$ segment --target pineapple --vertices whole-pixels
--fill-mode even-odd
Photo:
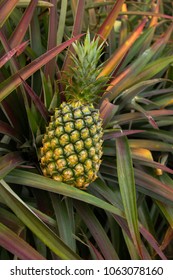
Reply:
[[[56,108],[44,135],[42,142],[41,153],[41,168],[44,175],[58,181],[66,183],[81,189],[86,189],[87,186],[97,178],[97,174],[101,163],[103,136],[102,120],[99,114],[99,110],[94,108],[93,104],[98,95],[106,84],[107,78],[103,77],[97,78],[101,70],[101,65],[97,66],[102,52],[102,45],[99,46],[99,40],[97,39],[91,41],[89,31],[86,36],[83,44],[78,42],[73,44],[76,55],[71,55],[73,62],[73,66],[67,76],[65,93],[66,97],[66,101],[61,104],[59,108]]]

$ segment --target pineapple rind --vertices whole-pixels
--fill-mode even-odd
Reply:
[[[97,178],[97,173],[100,167],[102,152],[102,135],[103,137],[102,121],[99,115],[99,110],[95,109],[92,104],[84,104],[80,101],[76,102],[63,102],[58,109],[55,110],[54,116],[51,117],[51,121],[48,126],[45,134],[43,138],[43,145],[41,149],[41,167],[44,175],[58,181],[66,183],[78,188],[84,189]]]

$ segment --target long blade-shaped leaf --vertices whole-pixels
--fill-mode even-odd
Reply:
[[[5,98],[17,87],[22,83],[22,81],[20,77],[21,76],[23,80],[25,80],[38,70],[44,65],[48,62],[73,42],[82,36],[80,35],[73,38],[54,48],[50,50],[36,59],[28,65],[22,69],[18,71],[19,72],[15,74],[11,77],[6,80],[0,84],[0,102]]]
[[[21,153],[17,152],[11,152],[1,157],[0,158],[0,179],[1,179],[6,175],[13,169],[23,163],[24,163],[25,160],[22,158]]]
[[[117,138],[116,143],[117,163],[117,167],[118,179],[125,213],[127,221],[132,238],[140,256],[142,257],[141,243],[138,225],[137,209],[136,198],[136,191],[135,184],[133,167],[132,162],[129,145],[126,137],[120,137],[122,138]]]
[[[42,256],[33,248],[25,241],[16,234],[11,230],[7,227],[1,223],[0,224],[0,246],[4,247],[5,249],[9,251],[13,254],[17,256],[19,258],[23,260],[43,260],[46,259]]]
[[[58,45],[63,41],[59,40],[58,42],[56,34],[57,32],[58,19],[57,6],[57,2],[56,0],[52,0],[51,2],[53,5],[53,6],[50,10],[49,20],[49,24],[48,41],[48,47],[47,45],[48,51],[57,45]],[[44,73],[46,78],[48,79],[48,76],[52,82],[54,77],[55,72],[56,62],[56,57],[55,57],[45,65]],[[34,34],[36,38],[37,36],[37,32],[33,32],[33,36]],[[59,22],[59,26],[61,26],[60,20]],[[66,17],[64,15],[64,21]],[[61,18],[61,15],[60,16]]]
[[[106,259],[119,259],[117,254],[110,241],[106,233],[98,220],[91,210],[87,205],[77,201],[76,200],[74,204],[79,214],[85,222],[90,231],[97,243],[100,250],[101,250],[102,254],[105,258]]]
[[[21,137],[22,138],[20,134],[12,127],[7,123],[4,122],[0,120],[0,133],[6,135],[7,135],[13,139],[14,140],[18,142],[21,142],[22,141]]]
[[[48,191],[61,194],[65,196],[71,197],[85,202],[96,206],[115,214],[124,217],[124,216],[123,212],[119,209],[108,203],[88,193],[68,185],[45,177],[40,175],[39,175],[29,172],[21,170],[13,170],[6,176],[5,180],[12,183],[14,182],[17,184],[24,185]]]
[[[137,39],[142,32],[143,29],[146,23],[146,19],[145,18],[129,37],[122,46],[121,45],[117,51],[116,49],[116,51],[108,61],[101,72],[98,77],[105,76],[109,75],[118,65],[123,58],[127,52],[131,47],[133,44]]]
[[[28,43],[28,41],[22,43],[21,44],[14,48],[10,51],[5,54],[1,59],[0,57],[0,68],[8,61],[16,54],[19,55],[24,49],[27,45]]]
[[[16,0],[10,1],[12,0],[5,0],[7,1],[3,1],[0,6],[0,12],[1,10],[0,17],[0,26],[1,28],[3,24],[10,15],[15,7],[19,1],[20,0]]]
[[[74,18],[73,30],[72,32],[73,36],[76,36],[81,33],[82,27],[83,18],[85,9],[85,0],[80,0],[79,2],[78,0],[77,6],[74,4],[76,8],[75,19]],[[63,73],[62,72],[62,77],[64,77],[65,73],[68,69],[70,67],[73,65],[73,62],[71,58],[71,54],[74,53],[74,49],[72,45],[70,45],[66,56],[62,67]]]
[[[60,238],[73,250],[76,250],[76,241],[74,236],[75,234],[74,217],[73,204],[71,199],[66,197],[65,199],[62,199],[62,197],[55,194],[51,193],[51,199],[54,210],[55,215],[57,223],[57,226]]]
[[[76,254],[60,240],[58,236],[45,225],[34,213],[20,198],[16,195],[4,180],[0,180],[0,194],[8,206],[29,229],[46,245],[56,254],[62,259],[79,259],[79,256]]]
[[[10,36],[9,44],[12,49],[22,42],[23,39],[29,26],[31,20],[36,7],[38,2],[38,0],[34,0],[29,3],[29,5],[25,11],[22,18],[14,31],[11,37]]]
[[[99,29],[99,31],[97,32],[100,36],[102,40],[104,38],[106,40],[109,34],[112,29],[116,19],[118,16],[122,6],[124,2],[124,0],[117,0],[113,8],[110,13],[106,18],[106,19],[103,23]]]
[[[106,92],[105,93],[103,98],[108,97],[110,101],[119,95],[121,91],[122,91],[140,81],[145,80],[151,79],[151,78],[169,65],[173,61],[173,57],[169,56],[165,58],[156,59],[150,64],[147,65],[152,59],[155,55],[157,58],[166,45],[172,33],[173,28],[172,24],[165,33],[163,37],[157,41],[149,48],[143,52],[141,56],[140,56],[122,72],[117,76],[115,78],[108,87]],[[145,71],[143,71],[143,70],[145,66]],[[140,72],[140,77],[139,75]]]

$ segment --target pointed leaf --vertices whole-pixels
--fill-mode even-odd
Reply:
[[[25,11],[16,28],[12,34],[12,35],[9,40],[9,44],[11,48],[13,48],[17,46],[17,45],[21,43],[26,33],[29,26],[31,20],[36,7],[37,7],[38,0],[34,0],[36,1],[30,1],[29,5]]]
[[[3,56],[4,57],[0,58],[0,68],[14,56],[15,54],[18,55],[23,51],[28,43],[28,41],[26,41],[14,48]]]
[[[3,24],[10,15],[15,7],[19,1],[20,0],[16,0],[10,1],[12,0],[7,0],[5,1],[1,1],[0,8],[0,26],[1,28]]]
[[[23,163],[24,163],[24,159],[22,158],[21,153],[17,152],[13,152],[9,153],[1,157],[0,158],[0,179],[1,179],[5,176],[13,169]]]
[[[46,226],[33,212],[12,190],[3,179],[0,182],[0,194],[6,203],[7,205],[16,215],[34,234],[58,256],[62,259],[79,259],[79,256],[76,254],[59,239],[57,235]]]
[[[45,258],[41,255],[25,241],[16,234],[11,230],[7,227],[1,223],[0,224],[0,246],[4,247],[5,249],[9,251],[13,254],[17,256],[19,258],[23,260],[44,260]]]
[[[107,15],[106,19],[102,24],[97,33],[99,36],[100,34],[101,41],[100,39],[101,43],[103,39],[106,40],[111,31],[113,27],[114,23],[118,16],[124,2],[124,0],[117,0],[108,16]]]
[[[117,163],[117,169],[119,185],[125,213],[130,232],[134,243],[137,249],[140,256],[142,256],[141,242],[140,237],[138,225],[137,209],[136,198],[136,191],[132,161],[131,157],[130,150],[127,139],[124,135],[123,137],[119,138],[116,139],[116,143]]]
[[[54,48],[50,50],[36,59],[28,65],[26,66],[11,77],[6,80],[0,84],[0,102],[5,98],[17,87],[22,83],[22,81],[20,77],[21,76],[23,80],[25,80],[38,70],[49,61],[59,53],[73,42],[82,36],[80,35],[73,38]]]
[[[47,178],[43,176],[32,173],[26,171],[20,170],[15,169],[6,176],[5,180],[12,183],[15,181],[16,184],[25,185],[36,188],[41,189],[52,192],[62,194],[62,195],[74,198],[96,206],[108,211],[116,214],[122,216],[124,216],[122,211],[110,204],[86,192],[73,187],[63,183]]]
[[[14,140],[20,143],[22,140],[21,135],[12,127],[8,124],[0,120],[0,133],[6,135],[7,135],[13,139]]]
[[[128,51],[130,49],[134,42],[135,42],[142,32],[147,20],[145,18],[140,24],[126,40],[123,45],[121,45],[117,51],[112,55],[106,64],[107,65],[104,65],[103,69],[99,75],[98,78],[100,77],[109,75],[113,70],[115,70],[118,65]]]

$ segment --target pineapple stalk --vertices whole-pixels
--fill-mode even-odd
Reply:
[[[107,80],[105,77],[97,78],[101,70],[101,65],[97,66],[102,52],[102,46],[98,46],[98,39],[91,41],[89,31],[86,36],[83,44],[78,42],[73,45],[77,56],[72,55],[72,57],[74,64],[67,76],[65,93],[67,101],[62,103],[59,108],[56,108],[54,113],[43,137],[41,152],[41,167],[44,175],[58,181],[60,181],[81,189],[86,189],[87,186],[97,178],[97,174],[101,163],[103,136],[102,120],[99,114],[99,110],[94,108],[93,104],[102,90]]]

